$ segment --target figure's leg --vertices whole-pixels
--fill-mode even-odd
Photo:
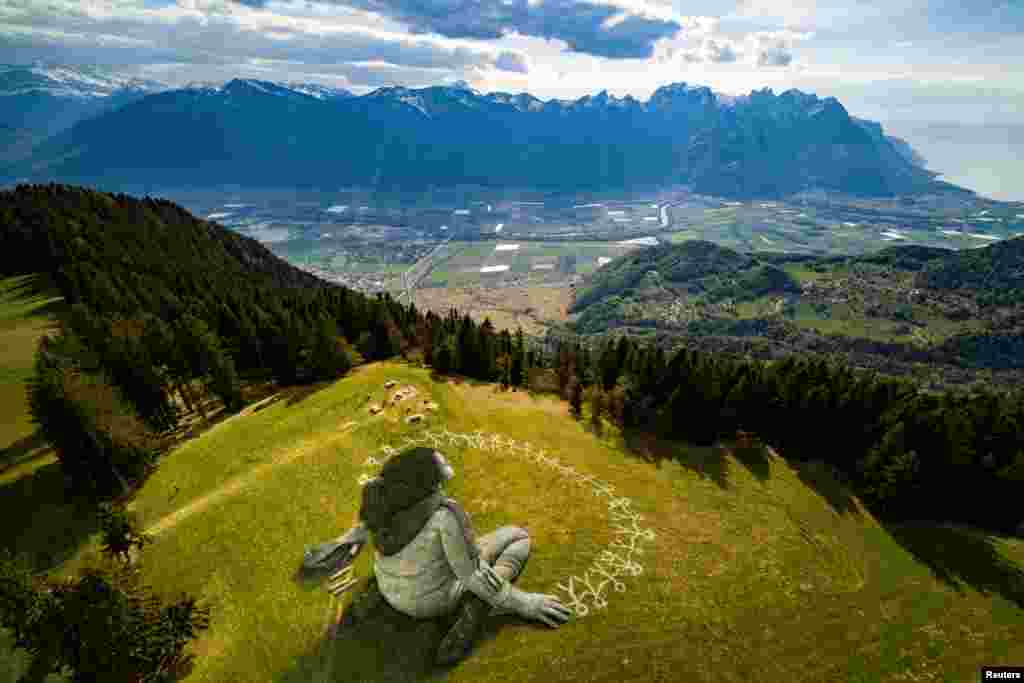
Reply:
[[[513,583],[523,572],[530,553],[530,538],[526,530],[515,526],[504,526],[486,535],[479,540],[478,545],[481,551],[481,557],[495,568],[495,573]]]
[[[496,616],[509,613],[489,606],[486,602],[460,585],[455,622],[439,646],[437,660],[439,664],[448,665],[461,659],[467,654],[480,633],[486,615]],[[483,560],[492,565],[496,574],[512,583],[521,575],[529,555],[530,541],[526,530],[506,525],[480,538],[477,543]]]

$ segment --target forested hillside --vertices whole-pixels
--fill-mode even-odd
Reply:
[[[926,519],[965,522],[1003,531],[1022,530],[1018,490],[1024,478],[1024,395],[1020,392],[926,392],[913,383],[856,371],[845,364],[801,357],[765,362],[685,349],[673,354],[624,336],[597,345],[570,337],[548,349],[452,311],[445,318],[400,305],[386,296],[374,298],[322,282],[277,259],[259,244],[192,216],[170,202],[109,195],[75,187],[26,185],[0,195],[0,233],[3,273],[48,272],[70,305],[57,336],[42,339],[28,390],[32,412],[43,436],[54,446],[71,495],[97,503],[113,498],[125,500],[160,463],[152,438],[174,428],[183,410],[212,395],[230,412],[243,407],[242,383],[271,377],[279,385],[338,378],[362,360],[402,356],[442,374],[451,373],[562,396],[578,418],[587,403],[595,430],[610,422],[627,438],[669,438],[697,444],[738,443],[743,449],[762,441],[790,460],[821,460],[884,519]],[[205,613],[189,598],[161,617],[164,630],[132,630],[131,619],[158,619],[142,612],[114,619],[121,631],[101,628],[74,642],[65,641],[53,624],[91,622],[80,606],[101,587],[111,605],[121,599],[106,578],[94,576],[47,592],[34,589],[27,573],[4,561],[0,563],[0,619],[33,654],[36,672],[90,666],[84,654],[109,661],[112,641],[138,643],[137,656],[123,656],[125,682],[142,672],[163,671],[204,623]],[[668,278],[695,277],[699,292],[733,287],[746,272],[752,288],[790,287],[790,280],[773,265],[697,243],[689,248],[690,260],[669,249],[649,252]],[[127,553],[140,538],[100,506],[112,551]],[[696,252],[710,254],[712,265],[699,263]],[[628,282],[639,262],[622,269]],[[898,258],[922,263],[911,251]]]
[[[849,362],[897,375],[926,375],[936,388],[973,381],[979,370],[998,372],[994,379],[1003,384],[1019,384],[1023,367],[1019,339],[1024,330],[1024,303],[1020,299],[1024,260],[1024,239],[1016,238],[978,249],[960,251],[912,245],[888,247],[869,255],[817,257],[811,255],[759,253],[751,257],[705,242],[661,245],[630,254],[601,267],[582,285],[574,306],[576,332],[597,335],[610,328],[656,330],[669,336],[704,338],[707,348],[732,348],[767,359],[791,348],[794,352],[842,354]]]

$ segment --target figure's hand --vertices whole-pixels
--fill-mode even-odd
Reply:
[[[521,615],[525,618],[541,622],[552,628],[556,628],[569,620],[572,612],[566,607],[554,596],[538,593],[534,593],[529,595]]]
[[[338,540],[342,543],[352,543],[356,548],[366,543],[369,539],[369,533],[365,526],[360,523],[352,528]]]
[[[491,589],[496,592],[500,590],[503,584],[502,578],[496,573],[492,566],[483,561],[478,570]]]

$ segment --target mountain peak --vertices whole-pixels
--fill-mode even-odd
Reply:
[[[37,61],[30,65],[0,65],[0,95],[14,95],[35,92],[58,97],[91,98],[105,98],[122,91],[152,92],[167,88],[166,84],[121,74],[114,71],[91,67],[82,67]]]

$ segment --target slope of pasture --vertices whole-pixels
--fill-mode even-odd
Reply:
[[[770,452],[737,452],[626,440],[611,432],[599,437],[568,416],[565,403],[520,392],[500,393],[491,385],[434,381],[426,369],[378,362],[318,391],[284,394],[225,422],[173,452],[138,494],[132,509],[157,538],[143,553],[142,568],[149,584],[172,593],[182,590],[201,596],[215,608],[211,629],[194,645],[199,658],[188,681],[526,681],[973,680],[980,664],[1023,662],[1024,543],[931,524],[884,529],[825,473],[811,468],[795,469]],[[443,446],[457,473],[447,490],[467,507],[479,534],[504,524],[524,525],[533,536],[533,552],[520,587],[567,597],[564,587],[573,575],[577,594],[595,559],[622,535],[609,520],[609,502],[624,496],[642,517],[638,525],[655,533],[632,557],[643,572],[604,586],[605,609],[584,596],[592,611],[555,631],[507,618],[495,619],[474,655],[452,670],[431,674],[426,664],[430,636],[412,620],[395,625],[385,640],[351,629],[328,641],[324,629],[337,615],[336,604],[320,587],[293,579],[305,546],[337,536],[356,519],[360,475],[376,472],[366,461],[384,446],[433,428],[464,434],[480,430],[531,443],[578,471],[615,487],[609,497],[513,454]],[[392,394],[382,386],[390,379],[417,388],[418,395],[374,417],[366,408]],[[427,399],[440,407],[418,426],[404,423],[407,406],[418,413]],[[364,551],[355,564],[361,582],[371,572],[372,554]],[[95,545],[88,545],[63,571],[95,560]]]
[[[39,338],[54,325],[53,314],[62,300],[44,275],[25,275],[0,279],[0,416],[0,471],[40,453],[43,444],[34,437],[35,430],[29,418],[25,385],[32,373],[35,352]]]

